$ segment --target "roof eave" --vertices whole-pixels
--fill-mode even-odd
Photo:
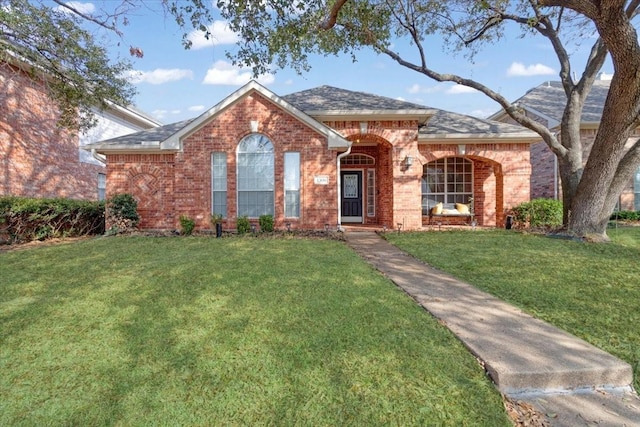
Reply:
[[[130,144],[102,144],[98,143],[94,144],[88,144],[81,147],[83,149],[87,151],[94,151],[100,154],[110,154],[133,153],[148,154],[169,153],[176,150],[161,149],[160,141],[146,141],[141,144],[132,145]]]
[[[481,141],[481,143],[485,143],[489,142],[496,143],[531,143],[539,141],[542,138],[537,134],[528,132],[528,133],[511,134],[499,133],[475,134],[436,134],[418,135],[418,143],[426,144],[435,143],[451,144],[458,143],[477,143],[474,141]]]
[[[428,110],[364,110],[313,110],[305,111],[306,114],[319,121],[368,121],[391,120],[415,120],[421,124],[426,124],[435,113],[434,111]]]

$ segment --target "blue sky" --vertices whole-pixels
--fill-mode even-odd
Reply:
[[[165,15],[158,0],[146,1],[147,6],[128,14],[129,25],[121,26],[123,38],[109,41],[112,54],[128,57],[129,45],[143,49],[144,58],[133,59],[135,72],[131,77],[139,93],[135,99],[136,107],[165,124],[197,116],[216,104],[250,79],[251,70],[234,68],[225,57],[225,51],[233,48],[238,39],[220,19],[211,24],[212,40],[205,40],[202,34],[192,33],[193,48],[185,51],[181,42],[182,32],[171,16]],[[370,51],[363,51],[357,56],[358,61],[353,63],[350,57],[313,57],[311,71],[300,76],[291,70],[281,70],[273,75],[260,76],[259,81],[275,93],[282,95],[324,85],[371,93],[474,116],[485,117],[500,109],[497,104],[480,93],[449,83],[438,83],[417,72],[406,69],[385,56],[377,55]],[[523,95],[528,90],[548,80],[558,80],[558,63],[549,43],[541,38],[522,39],[515,34],[494,45],[487,47],[470,63],[461,55],[453,56],[445,54],[438,39],[429,40],[428,57],[435,71],[451,73],[475,79],[497,91],[512,101]],[[592,43],[588,40],[584,45],[571,48],[572,62],[578,75]],[[100,0],[92,2],[74,2],[74,7],[89,12],[98,10],[104,6]],[[411,55],[411,47],[397,40],[396,49]],[[604,66],[603,71],[609,73],[613,70]]]

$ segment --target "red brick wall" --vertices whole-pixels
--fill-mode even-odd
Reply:
[[[182,151],[171,155],[108,155],[108,194],[131,192],[140,204],[141,228],[179,228],[179,215],[187,215],[195,220],[197,229],[210,229],[211,199],[211,152],[227,152],[227,215],[223,228],[235,229],[237,217],[236,178],[236,150],[241,139],[251,133],[250,121],[259,121],[258,131],[270,138],[274,145],[275,171],[275,226],[283,229],[286,222],[291,222],[292,228],[323,229],[326,222],[333,227],[337,222],[336,152],[326,150],[326,138],[276,106],[255,91],[220,113],[211,121],[184,140]],[[300,152],[301,182],[300,219],[284,219],[284,153],[289,151]],[[328,185],[314,184],[315,175],[325,175],[331,177]]]
[[[28,77],[25,73],[4,63],[0,63],[0,195],[10,195],[51,198],[58,197],[93,200],[97,200],[97,173],[105,173],[104,167],[79,162],[78,135],[57,128],[58,111],[48,97],[46,87],[42,81]]]
[[[466,145],[466,152],[465,157],[473,161],[474,173],[474,212],[479,225],[503,227],[505,218],[505,212],[517,205],[530,199],[529,184],[531,171],[529,153],[529,144],[476,144],[470,140]],[[420,146],[419,168],[421,174],[423,165],[440,158],[458,156],[455,144],[426,144]]]
[[[325,224],[335,225],[337,221],[337,153],[326,148],[326,138],[255,92],[229,107],[184,140],[182,150],[174,154],[158,155],[108,155],[108,196],[122,191],[133,193],[139,202],[143,228],[179,228],[179,215],[186,215],[195,219],[197,229],[208,228],[211,209],[211,152],[227,152],[227,217],[223,227],[234,230],[237,221],[236,154],[237,144],[251,132],[251,121],[259,121],[259,132],[269,137],[274,144],[275,174],[275,227],[284,228],[286,222],[291,222],[293,228],[322,229]],[[375,165],[344,165],[344,169],[358,169],[364,172],[363,189],[366,195],[366,171],[371,168],[376,173],[375,216],[369,218],[364,197],[364,223],[395,228],[400,223],[405,230],[422,228],[421,189],[422,165],[438,158],[456,155],[456,145],[433,144],[417,146],[417,121],[389,121],[369,122],[367,132],[361,135],[359,122],[344,121],[326,123],[353,142],[352,153],[369,155],[375,159]],[[476,144],[469,140],[466,156],[474,162],[475,211],[480,224],[503,226],[505,210],[529,198],[529,144]],[[299,219],[284,218],[284,154],[288,151],[300,152],[301,158],[301,211]],[[318,175],[329,176],[329,185],[316,185],[313,178]],[[416,159],[410,168],[403,165],[407,155]]]

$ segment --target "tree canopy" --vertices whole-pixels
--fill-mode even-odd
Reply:
[[[624,187],[640,164],[640,143],[627,144],[630,132],[637,127],[640,104],[640,53],[635,21],[640,0],[584,1],[522,0],[514,2],[503,0],[457,0],[444,2],[428,0],[315,0],[302,1],[273,0],[218,0],[215,7],[241,39],[237,50],[227,55],[237,65],[252,67],[256,75],[288,66],[302,73],[310,68],[310,54],[336,55],[347,54],[356,59],[360,49],[371,49],[392,59],[400,65],[440,82],[448,81],[474,88],[497,102],[514,121],[538,133],[558,158],[564,202],[564,223],[569,232],[582,236],[591,235],[605,239],[608,220]],[[549,43],[558,61],[559,75],[567,100],[559,133],[542,125],[496,91],[467,76],[437,69],[438,65],[431,62],[429,52],[444,46],[433,46],[431,35],[437,34],[445,40],[444,48],[472,57],[487,44],[500,43],[508,26],[516,26],[523,36],[541,37]],[[596,138],[591,146],[585,148],[580,133],[580,119],[585,101],[608,55],[615,69]],[[206,2],[196,0],[188,1],[164,0],[180,24],[190,23],[194,28],[205,31],[213,12]],[[578,42],[591,43],[590,54],[583,69],[573,69],[569,46]],[[400,54],[394,48],[396,40],[408,41],[414,48],[411,54]]]
[[[64,3],[58,0],[48,4],[41,1],[17,0],[0,0],[0,60],[13,64],[46,82],[51,98],[59,107],[61,114],[59,125],[70,128],[83,129],[91,127],[94,123],[93,109],[105,109],[109,102],[124,106],[130,105],[135,92],[134,87],[127,81],[125,72],[131,69],[131,64],[128,60],[112,61],[106,47],[97,43],[94,34],[87,28],[99,28],[118,33],[115,23],[115,15],[99,19],[74,8],[73,3]],[[142,52],[132,47],[131,54],[138,57]]]

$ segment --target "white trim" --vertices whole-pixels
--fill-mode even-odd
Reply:
[[[520,132],[516,133],[465,134],[453,134],[445,133],[418,135],[418,143],[421,144],[437,143],[454,144],[464,143],[465,144],[473,144],[475,140],[479,140],[483,143],[526,143],[537,142],[541,140],[541,136],[533,132]]]
[[[371,121],[394,120],[414,120],[418,121],[419,125],[426,125],[436,112],[435,110],[423,109],[377,110],[368,110],[364,109],[356,112],[352,110],[315,110],[305,111],[306,114],[321,122],[330,121]]]

